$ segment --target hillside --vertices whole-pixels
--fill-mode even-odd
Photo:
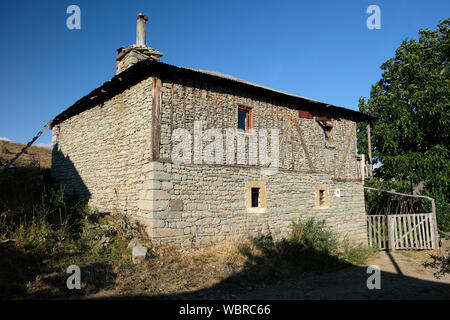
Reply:
[[[14,164],[17,166],[27,166],[31,164],[39,164],[43,168],[51,168],[51,157],[52,151],[50,148],[35,146],[31,146],[27,151],[18,158]],[[1,166],[8,161],[14,157],[17,153],[21,151],[25,144],[13,142],[12,141],[0,140],[0,166]]]

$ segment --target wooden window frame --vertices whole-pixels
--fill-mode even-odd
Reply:
[[[238,121],[237,126],[238,131],[241,132],[248,133],[252,128],[253,130],[253,109],[250,107],[242,105],[238,105],[237,110],[237,117]],[[244,111],[247,113],[246,120],[246,129],[244,130],[240,129],[239,126],[239,111]]]

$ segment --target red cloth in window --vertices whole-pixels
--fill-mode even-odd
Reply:
[[[309,119],[313,119],[313,117],[310,111],[302,110],[298,110],[299,117],[302,118]]]
[[[313,119],[313,115],[310,111],[304,110],[298,110],[299,117],[302,118],[309,119]],[[326,116],[318,116],[319,121],[320,120],[327,121],[332,121],[332,118],[330,118]]]

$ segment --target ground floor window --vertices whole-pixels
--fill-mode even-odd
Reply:
[[[247,211],[256,213],[261,212],[266,212],[266,190],[264,181],[246,181],[246,203]]]
[[[315,186],[315,207],[318,208],[325,208],[329,207],[330,203],[329,204],[328,189],[328,185],[326,184],[319,184]]]

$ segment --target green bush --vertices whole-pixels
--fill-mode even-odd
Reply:
[[[262,236],[254,239],[254,245],[262,252],[262,256],[256,256],[251,249],[244,246],[240,248],[240,253],[250,258],[255,264],[268,266],[273,275],[280,272],[279,270],[287,266],[291,269],[301,272],[321,272],[338,269],[350,264],[363,264],[374,250],[361,245],[355,246],[351,246],[347,241],[342,243],[338,241],[336,234],[332,232],[326,227],[325,220],[318,220],[312,218],[304,220],[300,220],[293,222],[291,231],[289,236],[278,241],[274,241],[271,236]]]

